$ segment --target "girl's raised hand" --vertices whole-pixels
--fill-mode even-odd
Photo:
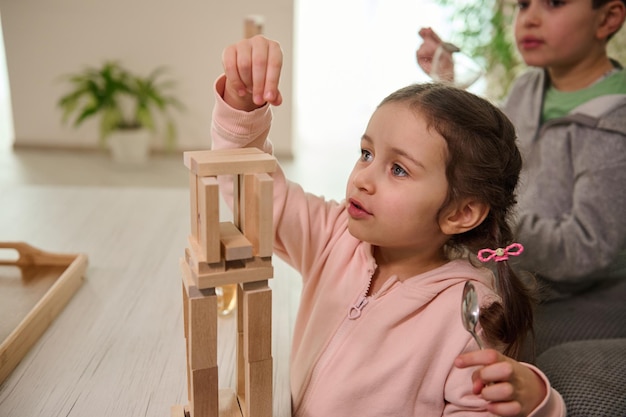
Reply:
[[[224,100],[231,106],[238,109],[249,111],[262,106],[266,103],[279,106],[282,102],[282,97],[278,87],[283,60],[282,51],[278,42],[268,39],[260,34],[251,38],[245,39],[224,49],[222,56],[222,62],[226,78],[226,84],[224,94]]]
[[[546,386],[539,376],[531,369],[493,349],[485,349],[459,355],[455,361],[455,366],[462,368],[481,365],[483,366],[472,374],[474,394],[481,395],[485,400],[491,402],[488,406],[488,411],[499,416],[512,417],[524,417],[530,414],[541,402],[546,395]]]

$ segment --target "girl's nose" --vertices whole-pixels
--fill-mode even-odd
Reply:
[[[371,164],[364,167],[359,168],[355,168],[352,178],[352,182],[355,187],[366,192],[370,193],[374,191],[374,187],[375,183],[374,179],[375,175],[374,170]]]

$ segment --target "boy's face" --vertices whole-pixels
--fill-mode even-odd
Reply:
[[[546,68],[567,70],[582,63],[586,60],[598,58],[598,53],[604,53],[604,42],[597,40],[596,31],[600,23],[603,8],[592,9],[592,0],[519,0],[518,5],[518,10],[515,21],[515,36],[517,47],[527,65]]]
[[[361,157],[354,167],[347,184],[346,201],[349,216],[348,227],[351,234],[357,238],[382,248],[392,248],[398,252],[429,254],[442,242],[443,235],[438,223],[438,213],[447,196],[446,158],[447,145],[443,137],[428,127],[422,116],[402,103],[391,102],[381,106],[373,114],[361,141]]]

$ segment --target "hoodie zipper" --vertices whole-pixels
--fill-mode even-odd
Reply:
[[[351,307],[348,313],[348,317],[350,320],[354,320],[360,317],[363,309],[369,302],[368,297],[364,295],[362,295],[360,299]]]
[[[346,317],[348,320],[344,319],[326,347],[314,367],[314,370],[302,396],[301,402],[294,415],[300,415],[300,411],[304,409],[308,401],[308,395],[313,389],[316,383],[319,373],[325,369],[328,361],[333,357],[338,345],[344,340],[344,335],[351,327],[351,321],[360,317],[364,308],[369,302],[369,298],[367,295],[371,286],[374,274],[377,267],[374,265],[373,269],[368,270],[369,274],[369,278],[365,289],[356,303],[351,306]]]
[[[376,267],[372,268],[374,269],[369,270],[369,278],[366,287],[361,296],[356,303],[351,306],[348,313],[348,319],[353,320],[358,319],[361,315],[362,311],[369,302],[368,294],[371,287],[372,282],[374,273],[375,273]]]

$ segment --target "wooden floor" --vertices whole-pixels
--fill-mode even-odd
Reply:
[[[0,155],[0,241],[24,241],[46,251],[87,254],[89,261],[85,282],[62,312],[0,388],[0,416],[93,416],[167,416],[172,405],[187,403],[180,278],[177,262],[183,254],[189,232],[187,176],[180,157],[159,157],[143,168],[117,167],[103,155],[11,151]],[[275,278],[269,282],[273,289],[274,416],[290,416],[288,365],[293,323],[299,300],[300,276],[292,269],[274,256]],[[226,335],[219,344],[220,387],[234,387],[235,336],[233,315],[220,319],[220,334]],[[346,181],[335,176],[336,188],[329,193],[342,193]],[[293,172],[307,172],[310,168],[291,165]]]

